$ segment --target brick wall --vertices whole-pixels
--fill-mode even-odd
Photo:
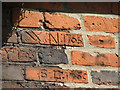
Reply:
[[[71,88],[75,90],[83,89],[84,90],[89,88],[90,89],[96,88],[98,90],[101,88],[117,90],[119,88],[120,80],[119,81],[120,75],[119,69],[120,65],[119,60],[120,60],[119,47],[120,39],[119,34],[119,20],[120,20],[118,16],[119,12],[119,3],[111,3],[113,2],[107,3],[47,3],[25,3],[22,2],[18,3],[3,3],[2,14],[2,47],[0,53],[2,56],[2,84],[3,88],[53,88],[60,89],[58,88],[66,89],[70,90]]]

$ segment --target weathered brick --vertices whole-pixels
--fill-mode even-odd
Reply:
[[[88,83],[88,78],[87,73],[86,71],[76,70],[63,70],[59,68],[53,67],[43,67],[45,68],[41,67],[26,67],[25,73],[27,81],[28,80],[35,80],[44,81],[48,81],[63,82],[73,82],[84,83]],[[35,73],[33,74],[30,73]]]
[[[77,51],[72,51],[71,54],[72,64],[77,65],[85,65],[90,66],[88,65],[93,66],[108,66],[119,67],[120,65],[119,64],[120,58],[115,54],[105,53],[107,54],[97,54],[96,56],[92,56],[91,54],[83,52]]]
[[[0,50],[2,50],[1,54],[2,52],[2,60],[5,61],[3,60],[8,61],[31,61],[36,60],[36,56],[35,49],[31,48],[25,48],[19,47],[21,48],[13,47],[4,47]]]
[[[49,31],[22,31],[21,36],[22,34],[22,41],[23,43],[36,44],[44,44],[59,45],[74,46],[83,46],[83,42],[82,35],[80,34],[69,33],[65,32],[61,32],[55,31],[56,32],[52,31],[48,32]]]
[[[43,22],[42,18],[42,14],[39,12],[24,10],[17,10],[13,9],[13,17],[12,15],[13,19],[12,18],[14,26],[19,27],[40,27],[39,24],[42,25],[43,25],[42,20]]]
[[[89,40],[89,43],[94,46],[104,48],[115,48],[115,39],[113,37],[107,36],[98,35],[94,35],[92,36],[88,36]]]
[[[7,42],[10,43],[18,43],[17,39],[17,35],[15,31],[13,31],[11,37],[8,38]]]
[[[86,2],[70,2],[68,3],[67,4],[67,8],[71,9],[72,10],[82,11],[87,12],[98,12],[111,13],[111,3],[109,2],[105,3],[107,2],[98,2],[100,3],[96,2],[88,2],[90,3]]]
[[[83,46],[83,42],[82,35],[80,34],[69,33],[65,32],[51,31],[50,32],[46,31],[22,31],[21,36],[22,34],[22,41],[23,43],[36,44],[44,44],[59,45],[74,46]]]
[[[45,64],[68,64],[68,61],[67,56],[62,48],[61,50],[59,49],[51,48],[47,48],[39,47],[38,51],[39,59],[40,63]]]
[[[22,71],[22,67],[20,66],[14,66],[8,65],[10,66],[2,65],[2,79],[5,80],[24,80],[24,77]]]
[[[46,12],[45,15],[45,21],[46,27],[54,29],[80,29],[81,28],[80,23],[78,20],[72,17],[71,17],[61,14],[58,13],[52,14]]]
[[[94,16],[85,16],[84,19],[84,25],[86,30],[89,31],[102,31],[112,33],[120,32],[119,30],[118,32],[118,23],[119,19],[111,19],[102,17]]]
[[[120,72],[112,71],[102,71],[98,72],[96,71],[92,71],[91,74],[92,78],[92,82],[96,84],[100,84],[99,85],[103,84],[108,85],[106,84],[113,85],[119,85],[120,83],[120,78],[119,80],[120,76]]]

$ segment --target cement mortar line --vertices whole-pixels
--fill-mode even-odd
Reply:
[[[113,18],[112,19],[114,18],[116,19],[120,18],[118,15],[106,14],[98,14],[94,13],[96,14],[90,13],[68,13],[60,12],[60,14],[63,14],[71,17],[78,18],[82,15],[83,16],[95,16],[104,17],[109,19]]]
[[[71,88],[77,88],[81,87],[90,88],[118,88],[118,86],[108,85],[103,85],[91,84],[87,83],[89,84],[79,83],[65,83],[63,84]]]
[[[114,53],[118,54],[118,52],[114,49],[101,48],[93,47],[89,47],[91,48],[87,47],[86,48],[84,47],[72,47],[66,46],[66,49],[64,50],[67,50],[71,52],[72,51],[80,51],[84,52],[89,53],[94,56],[96,56],[96,54],[97,52],[102,54],[109,53],[114,54]]]
[[[15,65],[27,67],[31,67],[35,66],[36,67],[57,67],[61,68],[65,70],[69,69],[70,70],[88,70],[86,71],[91,70],[100,72],[101,70],[105,70],[106,72],[106,70],[110,71],[114,71],[118,72],[118,71],[120,68],[120,67],[118,68],[119,67],[115,67],[105,66],[107,67],[103,66],[91,66],[79,65],[75,65],[65,64],[67,65],[61,64],[55,64],[57,65],[51,64],[41,64],[38,66],[28,63],[12,62],[3,62],[2,66],[3,65]]]
[[[81,51],[91,53],[97,52],[102,53],[113,53],[114,55],[114,53],[118,54],[118,48],[117,50],[115,49],[105,48],[93,47],[95,46],[88,47],[84,48],[86,47],[77,47],[65,46],[66,47],[65,51],[67,49],[71,51]],[[29,47],[34,48],[39,47],[37,48],[42,47],[48,47],[52,46],[56,47],[58,45],[49,45],[35,44],[22,44],[24,43],[20,44],[14,44],[14,46],[11,44],[13,43],[6,43],[6,46],[5,47]],[[64,46],[59,46],[59,47],[63,47]]]
[[[80,30],[69,30],[70,33],[80,34],[84,35],[85,34],[92,36],[93,35],[101,35],[106,36],[110,35],[112,37],[118,37],[118,34],[114,33],[108,33],[101,31],[87,31],[82,29]],[[84,27],[84,29],[85,29],[85,28]]]
[[[88,71],[88,70],[91,70],[91,71],[93,70],[93,71],[97,71],[100,72],[101,70],[105,70],[105,71],[115,71],[118,72],[119,69],[118,69],[118,67],[110,67],[110,66],[106,67],[105,66],[63,65],[62,63],[61,65],[56,65],[56,66],[59,66],[61,68],[66,70],[66,69],[69,69],[69,70],[87,70]],[[55,66],[55,65],[54,66]]]

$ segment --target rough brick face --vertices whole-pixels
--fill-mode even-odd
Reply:
[[[62,48],[60,51],[60,49],[50,48],[45,48],[39,47],[38,51],[39,59],[40,63],[45,64],[68,64],[67,56]]]
[[[34,49],[32,48],[24,48],[10,47],[3,47],[2,50],[1,54],[2,52],[2,60],[5,61],[31,61],[36,60],[36,54]]]
[[[39,12],[24,10],[13,10],[13,20],[12,18],[14,26],[19,27],[40,27],[39,24],[43,25],[42,22],[42,14]]]
[[[118,30],[118,20],[120,19],[110,19],[102,17],[94,16],[85,16],[84,19],[84,25],[86,30],[89,31],[102,31],[112,33],[120,32]]]
[[[26,74],[26,79],[31,80],[36,80],[45,81],[49,81],[64,82],[74,82],[83,83],[87,83],[88,82],[88,78],[87,73],[86,71],[74,70],[70,71],[72,70],[64,70],[57,68],[53,67],[45,68],[40,67],[42,68],[38,67],[35,68],[31,67],[27,67],[25,72]],[[33,73],[35,74],[30,74]]]
[[[107,54],[109,53],[105,54],[99,54],[95,56],[92,56],[91,54],[83,52],[77,51],[73,51],[71,52],[72,64],[77,65],[85,65],[90,66],[88,65],[93,66],[111,66],[116,67],[120,66],[119,64],[120,58],[115,54]]]
[[[112,85],[116,85],[120,84],[120,78],[119,80],[120,76],[120,72],[110,71],[102,71],[98,72],[96,71],[92,71],[91,74],[92,78],[92,82],[96,84],[106,84],[106,85],[108,84]]]
[[[78,20],[72,17],[67,16],[62,14],[57,13],[53,14],[50,14],[46,12],[45,15],[45,21],[46,27],[54,29],[80,29],[81,28],[80,23]]]
[[[8,66],[2,65],[2,79],[5,80],[24,80],[24,77],[22,71],[22,67],[18,66]]]
[[[92,36],[88,36],[89,40],[89,43],[94,46],[104,48],[115,48],[115,39],[112,37],[108,36],[94,35]]]
[[[49,31],[28,31],[24,32],[24,31],[21,33],[22,37],[22,41],[23,43],[36,44],[44,44],[59,45],[74,46],[83,46],[83,42],[82,35],[80,34],[68,33],[64,32],[60,32],[54,31],[56,32],[52,31],[48,32]]]

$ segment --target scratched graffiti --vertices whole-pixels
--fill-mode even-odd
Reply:
[[[56,31],[57,32],[51,31],[22,31],[22,35],[21,33],[22,37],[22,41],[23,43],[38,44],[45,44],[58,45],[73,46],[83,46],[83,42],[82,35],[81,34],[77,34],[64,32],[60,32]]]

